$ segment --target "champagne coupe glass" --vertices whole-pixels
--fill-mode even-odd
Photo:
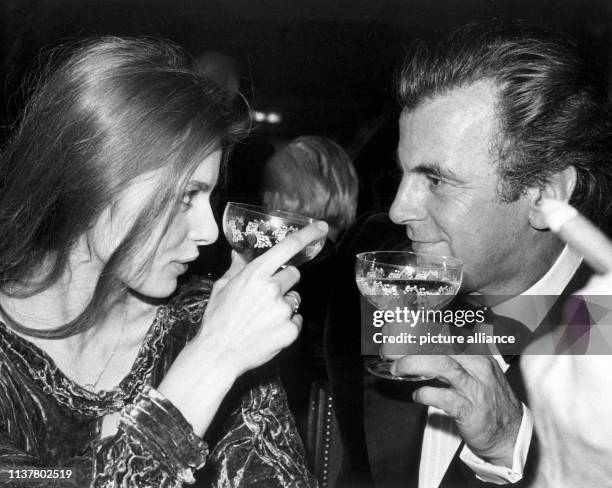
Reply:
[[[378,310],[394,310],[398,307],[410,310],[437,310],[448,304],[458,292],[462,278],[462,263],[456,258],[405,251],[376,251],[357,254],[355,270],[356,282],[361,295]],[[366,369],[374,375],[388,379],[408,381],[420,381],[432,378],[415,375],[398,376],[391,374],[390,370],[393,360],[380,357],[366,361]]]
[[[233,202],[227,202],[223,217],[223,232],[231,247],[248,261],[255,259],[273,246],[281,242],[290,234],[316,221],[315,219],[298,214],[277,210],[269,210],[259,206]],[[286,265],[298,266],[314,258],[321,250],[325,242],[326,235],[308,245],[286,263]]]

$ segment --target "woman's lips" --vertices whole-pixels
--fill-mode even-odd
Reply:
[[[186,272],[188,268],[188,267],[187,263],[183,263],[175,261],[174,260],[171,264],[174,268],[175,269],[177,270],[178,274],[182,274]]]

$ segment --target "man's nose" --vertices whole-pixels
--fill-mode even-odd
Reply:
[[[421,175],[413,174],[404,175],[401,182],[392,205],[389,212],[390,219],[397,224],[404,224],[411,221],[424,220],[427,212],[425,199],[426,197]]]
[[[218,239],[219,231],[210,203],[205,205],[195,206],[191,214],[189,223],[190,227],[189,234],[189,238],[194,241],[200,246],[212,244]]]

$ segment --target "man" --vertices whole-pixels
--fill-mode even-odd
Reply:
[[[400,105],[398,160],[403,175],[389,217],[405,230],[404,244],[380,235],[376,248],[406,246],[406,236],[414,251],[455,256],[464,262],[462,293],[487,295],[495,313],[504,308],[494,297],[523,294],[559,295],[581,287],[590,274],[580,259],[549,230],[539,208],[543,197],[568,201],[601,226],[608,218],[608,197],[611,184],[612,124],[605,90],[588,76],[589,71],[567,41],[514,26],[509,30],[490,26],[471,26],[454,33],[432,51],[422,48],[409,57],[397,82]],[[413,389],[359,374],[360,363],[350,356],[356,352],[355,342],[346,341],[348,333],[340,324],[356,320],[344,285],[336,287],[344,293],[330,314],[327,335],[329,371],[338,418],[347,451],[347,464],[339,486],[416,486],[426,488],[528,483],[529,466],[537,459],[532,440],[533,423],[522,388],[518,362],[490,356],[407,356],[395,362],[394,373],[442,377],[449,387],[415,385]],[[348,236],[344,253],[373,249],[374,236],[383,223],[370,221]],[[539,317],[550,325],[558,311],[554,304]],[[506,307],[505,315],[512,315],[512,307]]]

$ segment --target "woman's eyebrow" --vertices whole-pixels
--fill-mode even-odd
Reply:
[[[192,180],[188,183],[188,187],[193,190],[199,190],[197,191],[207,192],[211,190],[211,185],[208,183],[201,181],[196,180]]]

